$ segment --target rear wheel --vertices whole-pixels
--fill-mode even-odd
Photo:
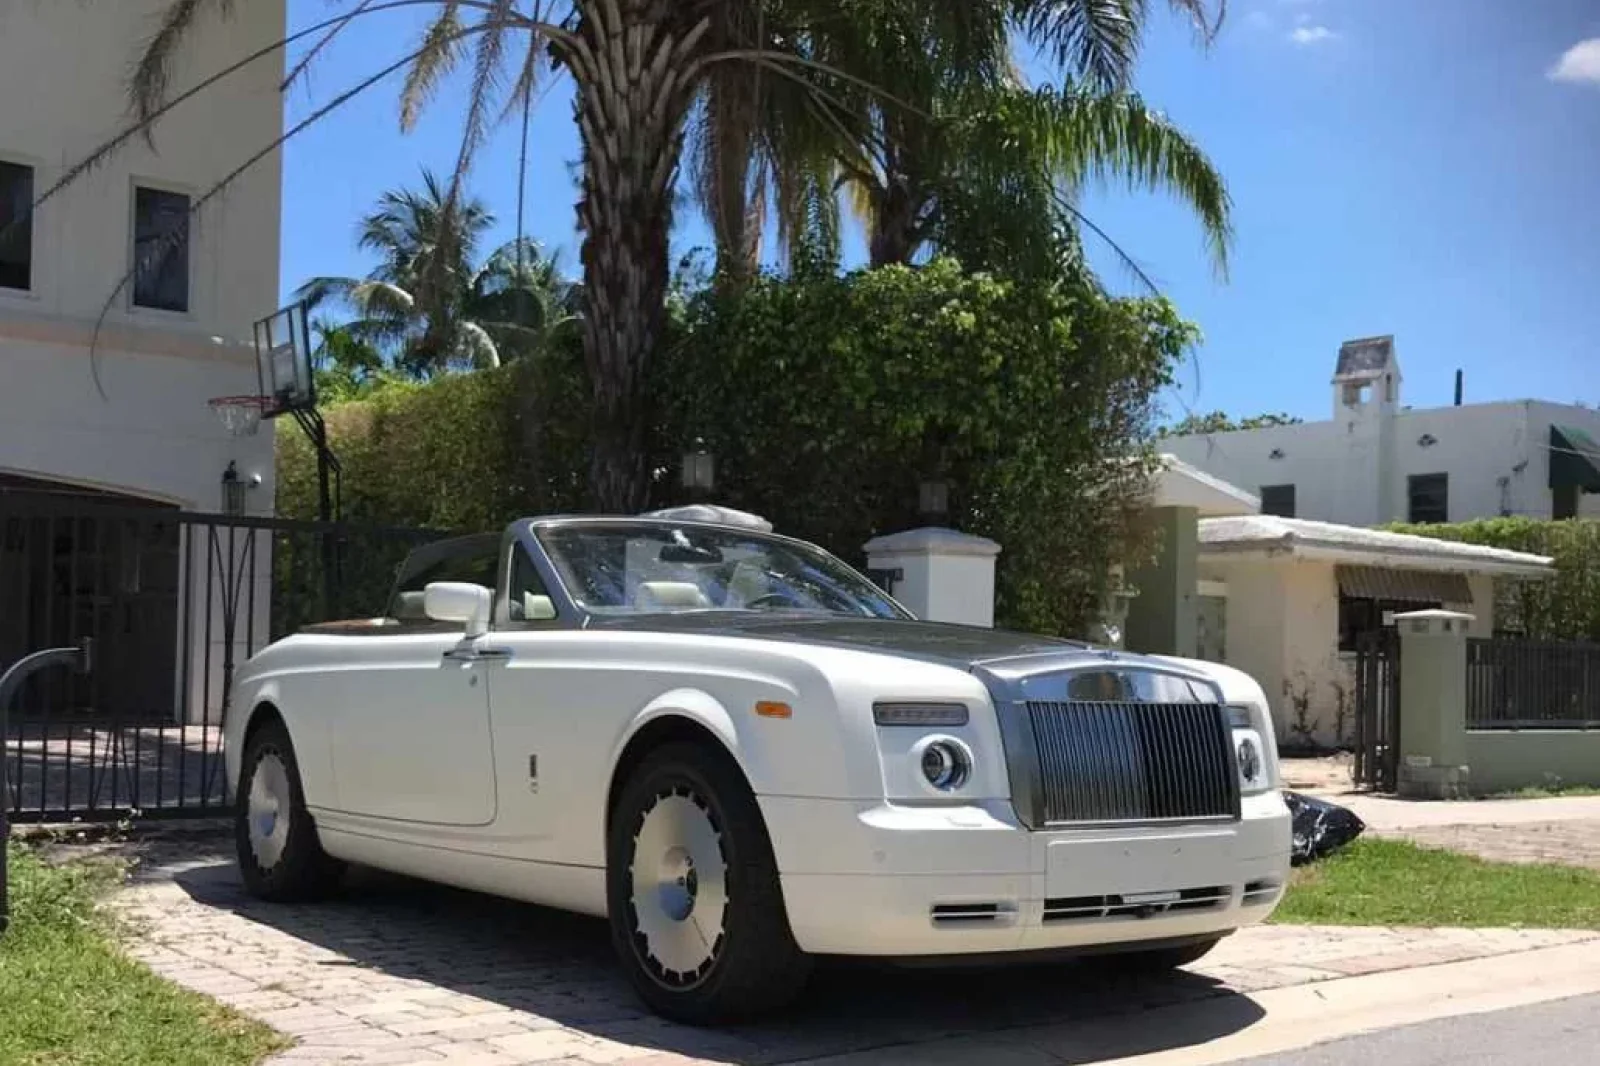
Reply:
[[[666,1017],[693,1024],[709,1024],[747,1017],[782,1006],[800,994],[809,973],[809,960],[797,947],[789,927],[772,850],[753,795],[735,766],[723,755],[693,744],[669,744],[648,756],[626,784],[612,814],[608,845],[607,890],[614,946],[633,986],[650,1007]]]
[[[321,896],[335,888],[344,867],[321,849],[313,820],[306,808],[298,768],[289,735],[281,722],[270,721],[253,732],[243,754],[235,820],[236,844],[242,878],[248,891],[261,898],[274,901],[304,900]]]

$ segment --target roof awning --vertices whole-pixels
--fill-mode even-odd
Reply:
[[[1364,566],[1336,565],[1336,578],[1341,596],[1431,605],[1470,605],[1474,599],[1465,574]]]
[[[1552,424],[1550,428],[1549,488],[1577,487],[1588,493],[1600,493],[1600,443],[1582,429]]]

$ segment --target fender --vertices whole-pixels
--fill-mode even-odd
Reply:
[[[703,728],[716,738],[734,761],[755,792],[760,793],[762,782],[766,779],[765,762],[757,742],[748,729],[743,735],[734,717],[721,702],[703,690],[685,687],[666,692],[655,698],[627,722],[612,746],[608,763],[607,795],[616,784],[615,775],[623,753],[636,736],[653,722],[674,717],[688,720]],[[791,701],[795,698],[793,692],[783,692]]]

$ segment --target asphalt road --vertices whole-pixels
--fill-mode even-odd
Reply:
[[[1446,1019],[1326,1043],[1291,1053],[1241,1060],[1235,1066],[1524,1066],[1593,1066],[1600,1056],[1600,996],[1584,996],[1508,1010]]]

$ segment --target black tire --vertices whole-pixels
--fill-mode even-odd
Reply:
[[[613,944],[629,980],[642,999],[659,1015],[687,1024],[708,1025],[749,1018],[778,1009],[797,998],[809,977],[812,961],[797,947],[789,926],[774,856],[756,801],[739,770],[726,755],[692,743],[672,743],[650,753],[626,782],[611,815],[607,846],[607,897]],[[634,901],[633,870],[639,838],[647,817],[659,802],[675,797],[687,798],[704,814],[717,834],[726,888],[719,934],[710,940],[710,956],[699,970],[676,973],[652,958]],[[688,905],[692,917],[696,899],[691,893]],[[641,861],[660,862],[659,855]]]
[[[345,867],[322,850],[313,819],[307,810],[292,743],[283,724],[275,719],[254,730],[243,754],[238,793],[235,804],[235,831],[238,862],[245,887],[255,897],[276,902],[304,901],[325,896],[337,887]],[[269,864],[264,864],[252,841],[249,802],[254,779],[274,758],[285,773],[289,798],[286,833],[279,855]]]
[[[1198,961],[1216,947],[1222,938],[1215,937],[1184,944],[1152,949],[1121,952],[1108,957],[1115,968],[1121,972],[1136,976],[1157,976],[1169,973]]]

